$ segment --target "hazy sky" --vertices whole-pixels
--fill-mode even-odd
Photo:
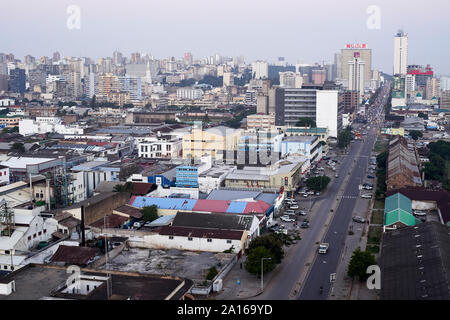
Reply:
[[[88,56],[94,58],[111,56],[116,48],[128,57],[131,52],[149,53],[159,58],[171,56],[180,57],[187,51],[191,51],[196,59],[219,53],[225,56],[244,55],[247,63],[257,59],[274,61],[281,55],[294,65],[299,59],[306,62],[332,61],[333,55],[348,43],[366,43],[373,51],[373,67],[392,74],[393,54],[393,35],[402,26],[409,35],[409,64],[432,64],[437,74],[450,74],[450,0],[314,0],[310,1],[294,0],[109,0],[1,0],[0,39],[0,52],[13,53],[21,60],[27,53],[37,57],[45,55],[50,56],[58,49],[63,56]],[[66,25],[69,15],[66,11],[69,5],[77,5],[81,10],[81,29],[69,30]],[[369,17],[365,10],[372,5],[377,5],[381,11],[381,29],[368,29],[366,23]]]

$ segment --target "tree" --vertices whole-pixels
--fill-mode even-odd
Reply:
[[[415,130],[411,131],[410,130],[409,134],[413,140],[417,141],[418,139],[419,138],[423,136],[422,132]]]
[[[206,280],[209,280],[210,281],[214,279],[214,278],[218,273],[218,272],[215,266],[213,266],[208,269],[208,272],[206,276]]]
[[[11,146],[10,150],[14,152],[23,153],[25,152],[25,148],[23,143],[17,142],[15,143]]]
[[[303,117],[298,120],[296,124],[296,127],[307,127],[316,128],[316,124],[315,120],[314,120],[310,118],[305,118]]]
[[[151,222],[155,220],[159,217],[157,212],[158,212],[157,206],[155,205],[151,205],[153,206],[147,206],[142,208],[141,212],[143,215],[143,220],[147,222]]]
[[[124,184],[119,184],[114,186],[114,189],[113,187],[114,192],[132,192],[133,190],[133,184],[131,182],[127,182]]]
[[[349,265],[348,270],[348,276],[352,278],[358,277],[360,281],[364,281],[370,276],[367,273],[367,268],[372,265],[375,265],[376,263],[375,257],[371,253],[366,251],[361,251],[359,247],[358,249],[353,252]]]
[[[245,264],[245,268],[250,274],[259,275],[261,274],[261,258],[270,258],[270,260],[264,260],[263,269],[264,273],[272,271],[275,267],[276,263],[274,257],[268,249],[263,246],[258,246],[249,251]]]
[[[351,130],[346,130],[348,129],[341,131],[338,135],[338,145],[341,149],[345,148],[349,145],[352,138],[351,135]]]
[[[320,192],[325,189],[331,180],[328,176],[320,176],[318,177],[313,177],[306,180],[306,184],[308,188],[314,191],[319,192]]]
[[[280,239],[279,239],[273,234],[270,234],[262,236],[253,239],[249,246],[248,251],[249,253],[254,249],[261,246],[265,248],[270,252],[274,259],[275,264],[276,263],[281,263],[282,259],[284,258],[283,245]]]
[[[377,156],[377,162],[378,168],[385,169],[387,166],[387,161],[389,154],[389,152],[387,151],[385,151],[381,153]]]

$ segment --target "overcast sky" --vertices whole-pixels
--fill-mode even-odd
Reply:
[[[64,56],[88,56],[94,58],[111,56],[116,48],[128,57],[131,52],[149,53],[159,58],[172,56],[181,57],[185,51],[191,51],[196,59],[219,53],[225,56],[244,55],[247,63],[257,59],[273,61],[283,55],[292,65],[300,60],[309,63],[333,60],[333,55],[348,43],[366,43],[373,51],[373,67],[392,74],[393,54],[393,35],[402,26],[409,36],[409,64],[431,64],[437,74],[450,75],[450,0],[317,0],[313,1],[293,0],[124,0],[1,0],[0,39],[0,52],[13,53],[21,60],[27,53],[37,57],[45,55],[50,56],[57,50]],[[67,29],[67,9],[68,5],[78,5],[81,11],[81,29]],[[370,5],[376,5],[381,9],[380,29],[369,29],[366,24],[370,15],[365,12]]]

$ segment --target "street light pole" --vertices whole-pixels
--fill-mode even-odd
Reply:
[[[270,260],[273,258],[261,258],[261,290],[262,292],[264,288],[263,279],[263,261],[266,260]]]

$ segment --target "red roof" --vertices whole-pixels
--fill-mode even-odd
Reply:
[[[129,220],[127,217],[115,214],[111,214],[106,217],[106,228],[115,228],[119,227]],[[104,218],[100,218],[100,219],[89,225],[97,228],[101,228],[101,229],[105,227],[105,220]]]
[[[192,209],[192,211],[211,212],[220,212],[224,213],[227,212],[228,206],[229,208],[230,201],[222,200],[207,200],[201,199],[203,200],[197,200],[196,203]]]
[[[70,246],[60,245],[55,253],[50,260],[53,262],[64,262],[68,264],[72,264],[81,265],[85,264],[96,256],[97,252],[96,248],[83,247],[75,246]]]
[[[243,213],[266,213],[267,211],[270,207],[270,205],[264,201],[260,200],[256,202],[248,202],[245,209]]]

